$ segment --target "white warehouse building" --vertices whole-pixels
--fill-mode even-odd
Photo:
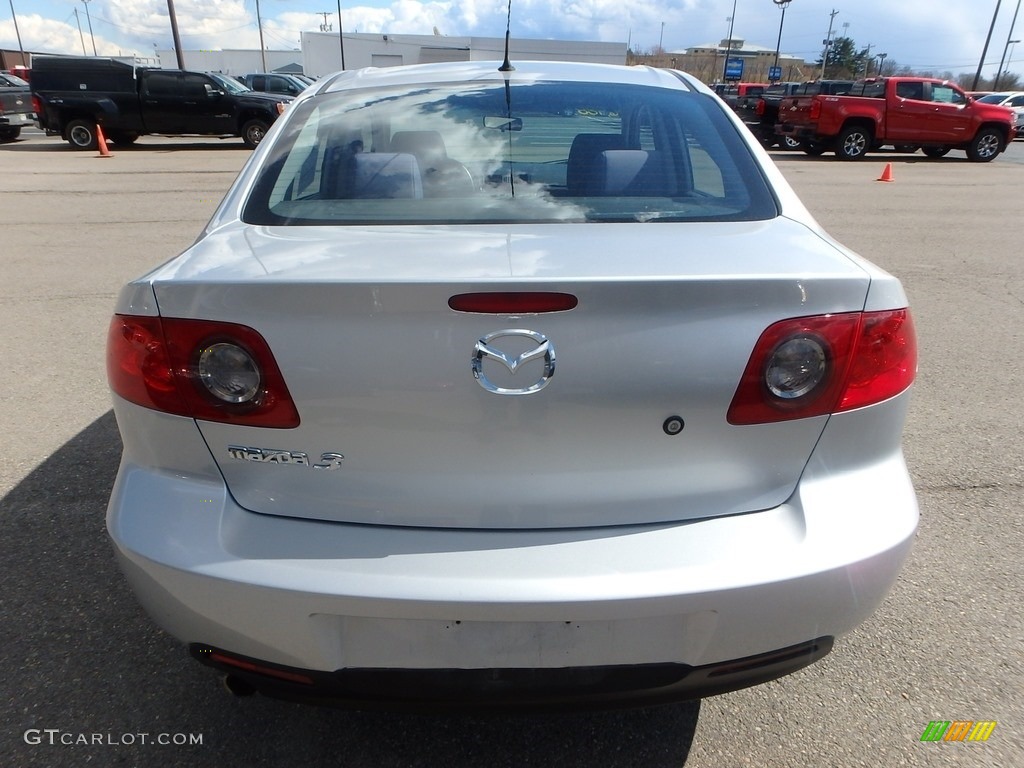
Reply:
[[[343,37],[344,51],[344,68],[385,67],[435,62],[497,60],[504,59],[504,37],[454,37],[435,35],[400,35],[369,33],[345,33]],[[218,72],[233,76],[262,71],[301,73],[317,78],[342,69],[342,39],[335,33],[301,32],[301,50],[267,50],[262,53],[257,49],[241,50],[183,50],[185,69]],[[514,37],[510,41],[510,60],[555,60],[626,64],[627,42],[565,41],[558,40],[518,39]],[[157,54],[162,68],[178,68],[174,50],[158,50]]]

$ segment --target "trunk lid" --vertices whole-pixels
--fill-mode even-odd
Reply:
[[[726,413],[753,346],[764,328],[783,318],[862,309],[869,276],[831,243],[811,236],[806,226],[781,218],[766,223],[551,225],[535,227],[224,228],[151,275],[162,315],[239,322],[257,329],[269,343],[302,418],[296,429],[278,430],[198,422],[235,500],[254,512],[358,523],[438,527],[517,528],[597,526],[667,522],[752,511],[779,505],[790,495],[828,417],[742,427],[727,424]],[[535,349],[543,337],[554,350],[554,373],[542,388],[529,394],[499,394],[484,387],[473,371],[479,341],[489,337],[488,347],[512,360]],[[569,311],[517,316],[452,311],[448,300],[456,294],[495,291],[553,291],[575,295],[579,305]],[[489,354],[480,359],[482,378],[502,389],[522,390],[543,381],[544,357],[540,352],[511,371]],[[308,456],[308,464],[251,460],[266,451]],[[685,424],[677,435],[664,428],[674,416]]]

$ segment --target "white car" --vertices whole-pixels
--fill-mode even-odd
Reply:
[[[1018,138],[1024,137],[1024,91],[1006,91],[986,94],[978,98],[977,101],[1008,107],[1014,111],[1016,118],[1016,125],[1018,132]]]
[[[143,606],[200,661],[225,673],[232,691],[347,705],[518,707],[636,704],[705,697],[774,679],[814,662],[876,609],[899,575],[918,525],[916,497],[901,453],[901,430],[916,369],[916,343],[907,298],[898,281],[823,233],[744,125],[696,78],[671,70],[547,62],[467,62],[346,72],[320,80],[293,103],[254,154],[193,247],[123,289],[110,328],[107,367],[125,450],[108,511],[108,528],[124,571]]]

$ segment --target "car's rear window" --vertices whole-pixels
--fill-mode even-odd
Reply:
[[[324,94],[297,104],[259,175],[244,208],[243,219],[252,224],[323,224],[490,223],[761,220],[778,215],[773,195],[736,126],[726,117],[717,100],[702,94],[675,89],[587,83],[537,82],[509,86],[489,84],[353,90]]]

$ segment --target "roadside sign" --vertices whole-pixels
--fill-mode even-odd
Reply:
[[[782,80],[782,66],[773,66],[769,68],[769,80],[775,82]]]
[[[744,64],[744,60],[741,58],[729,58],[726,63],[725,74],[725,79],[738,81],[742,79]]]

